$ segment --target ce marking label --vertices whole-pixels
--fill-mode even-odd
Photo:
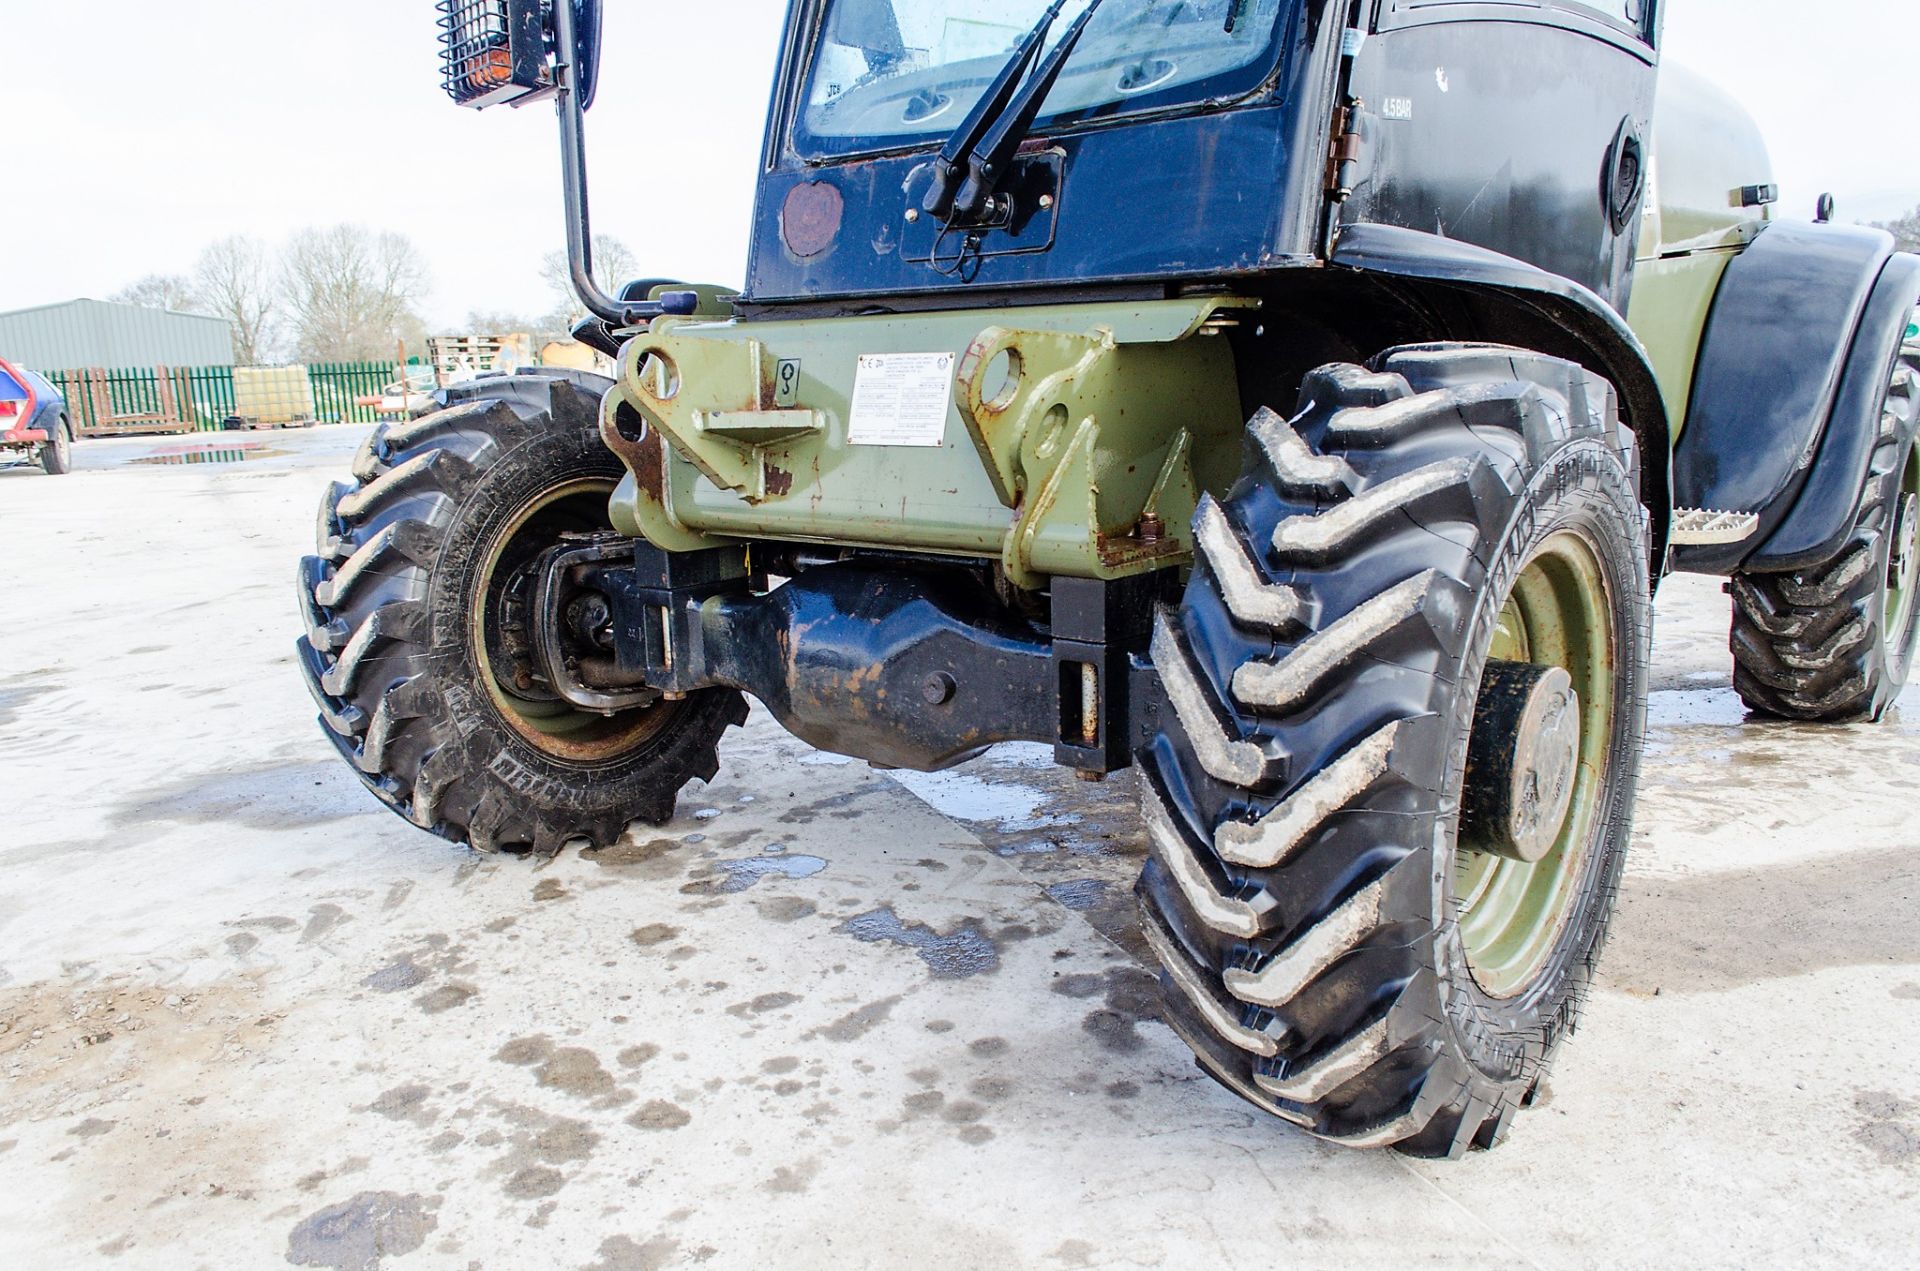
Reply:
[[[801,360],[797,358],[777,360],[774,395],[774,404],[776,408],[786,408],[796,406],[801,366]]]

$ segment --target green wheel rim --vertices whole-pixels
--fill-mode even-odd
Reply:
[[[1907,453],[1900,483],[1891,507],[1892,521],[1885,593],[1884,631],[1887,640],[1893,648],[1904,648],[1903,637],[1913,619],[1916,596],[1916,572],[1920,565],[1920,447],[1912,447]]]
[[[1540,860],[1529,863],[1497,855],[1462,837],[1455,852],[1454,895],[1459,932],[1473,979],[1489,997],[1518,996],[1538,978],[1574,910],[1598,818],[1614,724],[1614,602],[1594,547],[1576,533],[1562,530],[1549,537],[1528,560],[1498,616],[1487,658],[1564,668],[1579,701],[1579,756],[1571,805],[1557,840]]]
[[[501,647],[505,599],[511,577],[563,533],[608,529],[606,503],[615,483],[603,478],[587,478],[556,485],[523,504],[489,537],[473,592],[469,638],[479,679],[498,713],[529,744],[553,758],[576,763],[601,763],[619,758],[654,736],[675,715],[678,704],[665,702],[608,715],[582,710],[556,697],[534,695],[531,685],[515,684],[504,667],[496,667],[491,650]]]

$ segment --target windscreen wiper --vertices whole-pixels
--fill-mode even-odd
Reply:
[[[1028,131],[1101,0],[1092,0],[1058,41],[1046,60],[1024,82],[1066,0],[1054,0],[1039,22],[1017,45],[1010,59],[936,157],[933,183],[923,203],[924,211],[949,223],[977,218],[984,211],[1015,150]]]

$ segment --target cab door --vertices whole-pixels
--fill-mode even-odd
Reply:
[[[1361,151],[1351,195],[1338,212],[1338,224],[1383,222],[1495,249],[1587,286],[1624,312],[1631,280],[1655,83],[1657,19],[1654,0],[1374,0],[1372,30],[1353,59],[1348,84]]]

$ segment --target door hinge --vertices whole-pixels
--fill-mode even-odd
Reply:
[[[1359,98],[1349,97],[1343,105],[1335,109],[1332,119],[1326,185],[1328,192],[1334,202],[1344,202],[1353,192],[1363,142],[1357,123],[1364,104]]]

